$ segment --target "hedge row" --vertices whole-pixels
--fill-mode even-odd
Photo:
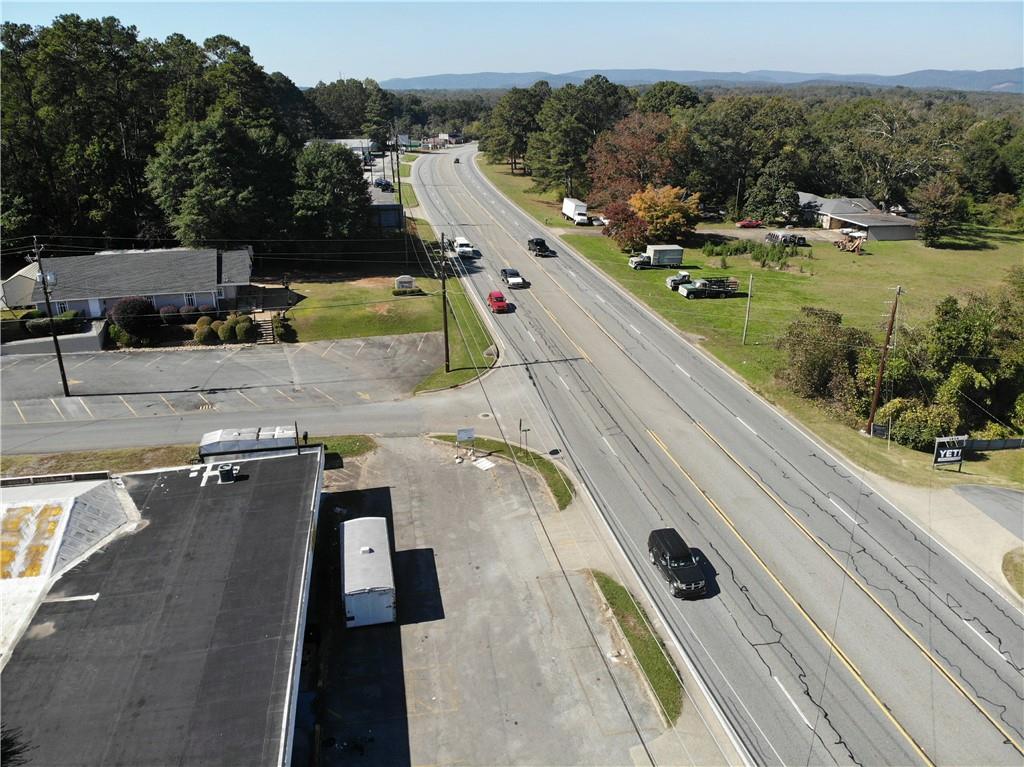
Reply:
[[[198,343],[206,345],[221,343],[254,342],[258,334],[251,317],[243,315],[230,315],[225,321],[215,320],[208,316],[200,317],[196,324],[194,339]]]

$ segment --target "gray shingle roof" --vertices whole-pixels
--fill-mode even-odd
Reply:
[[[799,204],[801,208],[806,208],[820,214],[834,215],[851,214],[878,213],[879,209],[868,198],[824,198],[810,193],[798,192]]]
[[[81,256],[41,259],[44,271],[57,273],[57,284],[51,290],[51,299],[60,301],[123,297],[137,295],[157,295],[212,291],[219,285],[248,284],[251,274],[251,257],[248,249],[224,252],[221,259],[221,278],[218,282],[218,251],[214,249],[197,250],[178,248],[165,250],[139,250],[105,251]],[[37,286],[33,294],[33,301],[43,301],[42,289]]]
[[[868,213],[832,213],[831,216],[841,221],[848,222],[864,228],[886,226],[916,226],[916,222],[910,219],[895,215],[878,212],[872,212]]]

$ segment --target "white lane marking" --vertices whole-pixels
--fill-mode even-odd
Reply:
[[[689,378],[693,377],[683,368],[678,364],[675,364],[675,367],[681,372]]]
[[[531,332],[527,330],[527,332],[531,339],[534,343],[537,343],[537,340]]]
[[[642,333],[633,325],[631,323],[629,326],[631,330],[635,333],[639,335]]]
[[[829,497],[828,501],[829,500],[836,508],[856,525],[860,525],[859,521],[849,514],[841,505],[836,502],[833,498]]]
[[[56,357],[53,358],[33,368],[34,371],[38,370],[45,366],[53,363],[56,362]]]
[[[602,436],[602,440],[604,441],[608,448],[615,457],[618,457],[617,454],[606,437]]]
[[[737,416],[737,420],[746,428],[752,433],[756,436],[757,436],[757,432],[752,428],[745,422],[740,418]]]
[[[337,341],[333,341],[325,350],[320,356],[323,358],[330,352],[337,343]]]
[[[65,597],[54,597],[43,600],[44,604],[62,603],[66,602],[85,601],[97,601],[99,596],[99,592],[89,595],[85,595]]]
[[[998,655],[1004,660],[1008,660],[1006,656],[986,639],[972,624],[970,620],[964,619],[962,620],[968,628],[973,632],[988,646]],[[1024,676],[1024,671],[1018,670],[1018,673]]]
[[[77,397],[78,401],[93,420],[95,420],[95,417],[91,410],[86,403],[81,397]]]
[[[576,275],[574,271],[570,269],[566,268],[565,270],[567,274],[568,274],[574,278],[576,277]]]
[[[558,377],[562,384],[566,389],[566,390],[570,390],[569,386],[564,379],[560,376],[558,376]]]
[[[90,362],[93,358],[94,360],[96,355],[92,355],[94,356],[91,356],[87,359],[71,367],[70,369],[73,370],[89,362]]]
[[[366,342],[362,342],[359,347],[354,356],[358,356],[361,351],[362,351],[366,344]]]
[[[809,729],[813,729],[813,728],[809,721],[786,689],[782,684],[777,677],[773,676],[772,678],[797,712],[803,722]]]
[[[154,359],[144,365],[144,367],[148,367],[154,364],[167,355],[165,355],[161,354]]]
[[[53,398],[49,398],[55,409],[56,409],[62,420],[67,420],[65,416]]]
[[[138,417],[138,413],[134,409],[124,398],[124,397],[119,395],[119,399],[132,414],[133,416]]]
[[[605,299],[599,295],[594,293],[593,297],[602,303],[606,303]]]

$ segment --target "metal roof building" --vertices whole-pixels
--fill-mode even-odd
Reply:
[[[805,217],[814,219],[825,229],[836,229],[852,227],[865,232],[868,240],[907,240],[916,238],[916,223],[908,218],[884,212],[866,198],[823,198],[810,193],[798,192],[800,208]]]

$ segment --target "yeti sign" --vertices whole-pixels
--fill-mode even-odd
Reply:
[[[939,465],[958,464],[958,471],[963,461],[962,455],[964,447],[968,438],[968,434],[961,436],[953,436],[936,438],[935,442],[933,458],[933,466]]]
[[[409,275],[403,275],[395,278],[395,290],[410,290],[415,289],[416,285],[415,282],[415,278]]]

